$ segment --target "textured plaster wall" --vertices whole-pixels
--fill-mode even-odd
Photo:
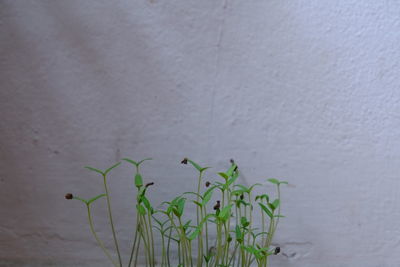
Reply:
[[[184,0],[176,1],[11,1],[0,0],[0,266],[6,262],[38,264],[107,265],[87,226],[85,210],[81,203],[62,199],[67,191],[86,198],[102,192],[101,179],[82,168],[85,164],[104,169],[126,156],[138,159],[149,156],[156,159],[142,167],[146,180],[157,182],[152,200],[157,203],[195,185],[194,172],[178,163],[186,155],[205,165],[217,166],[215,172],[228,167],[228,158],[233,158],[241,165],[243,183],[264,182],[267,177],[284,178],[292,184],[283,191],[283,211],[286,216],[275,239],[284,252],[272,259],[273,267],[326,266],[355,267],[400,266],[400,197],[399,193],[400,143],[400,5],[398,1],[354,0],[322,1],[313,0],[295,1]],[[132,166],[124,165],[110,174],[110,185],[118,232],[125,260],[129,251],[133,217]],[[100,216],[105,211],[99,203],[95,208],[96,228],[102,237],[110,238],[106,219]]]

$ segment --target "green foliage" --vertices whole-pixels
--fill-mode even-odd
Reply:
[[[126,266],[138,266],[138,255],[143,255],[147,267],[156,267],[156,255],[161,267],[180,266],[190,267],[197,266],[217,267],[224,266],[234,266],[249,267],[255,262],[261,267],[268,267],[268,257],[277,253],[281,250],[272,246],[272,241],[280,219],[285,217],[281,214],[281,203],[280,186],[289,183],[274,178],[266,179],[270,183],[276,185],[276,198],[272,201],[269,194],[262,193],[253,197],[253,192],[259,184],[248,186],[237,183],[240,176],[238,167],[232,160],[229,168],[224,172],[215,173],[217,179],[214,183],[206,182],[206,188],[201,189],[203,172],[210,167],[203,167],[190,159],[186,158],[180,163],[192,165],[198,172],[197,192],[185,192],[170,201],[165,201],[155,210],[147,193],[148,187],[154,183],[145,183],[140,168],[142,163],[152,159],[148,158],[138,161],[127,158],[122,160],[135,166],[133,183],[137,190],[135,207],[136,213],[136,224],[130,258]],[[92,203],[101,198],[106,197],[113,234],[115,233],[111,213],[111,208],[106,181],[106,177],[109,172],[122,164],[118,162],[104,171],[88,166],[84,168],[100,174],[104,177],[105,192],[87,200],[67,193],[66,198],[79,200],[87,206],[90,228],[97,242],[111,262],[116,267],[123,267],[115,234],[114,236],[115,248],[119,258],[117,262],[94,231],[90,207]],[[261,216],[261,229],[254,228],[254,219],[259,218],[255,216],[256,211]],[[179,251],[177,264],[172,262],[171,251]],[[154,244],[156,238],[161,239],[161,251],[156,251]],[[194,208],[197,212],[195,220],[186,210]],[[253,209],[254,201],[259,205],[260,209]],[[210,232],[216,237],[215,243],[210,237]]]

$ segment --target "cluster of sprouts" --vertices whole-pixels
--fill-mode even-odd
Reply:
[[[165,201],[155,209],[147,196],[148,188],[155,183],[144,184],[140,168],[141,164],[151,158],[145,159],[137,162],[124,157],[125,162],[132,164],[135,168],[134,183],[137,190],[134,206],[136,210],[136,220],[131,251],[128,262],[123,264],[112,215],[107,178],[109,172],[122,163],[118,163],[103,171],[90,167],[85,168],[98,173],[102,176],[104,185],[104,193],[87,200],[68,193],[64,198],[79,200],[84,203],[87,209],[89,227],[96,241],[106,256],[115,267],[130,266],[138,266],[139,255],[144,255],[144,260],[147,267],[159,266],[164,267],[176,266],[181,267],[205,266],[210,267],[226,267],[230,266],[247,267],[253,266],[268,267],[269,257],[280,253],[280,248],[271,244],[281,216],[281,200],[280,186],[288,183],[273,178],[266,180],[276,186],[276,199],[271,199],[268,194],[254,195],[253,189],[262,184],[255,184],[249,187],[236,183],[239,176],[239,169],[235,162],[231,159],[231,166],[227,171],[218,173],[219,181],[213,182],[207,181],[203,183],[203,175],[210,167],[203,167],[188,158],[183,159],[181,163],[191,165],[198,171],[197,192],[186,192],[169,201]],[[116,258],[111,254],[97,234],[94,228],[91,208],[91,204],[102,197],[106,198],[108,216],[116,253]],[[260,221],[258,229],[254,221],[256,211],[261,212]],[[155,239],[161,243],[161,251],[155,251]],[[191,212],[184,211],[196,209],[196,217],[190,220]],[[177,257],[172,257],[172,251],[178,251]]]

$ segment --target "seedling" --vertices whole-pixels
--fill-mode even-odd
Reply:
[[[203,182],[203,175],[210,167],[203,167],[188,158],[183,159],[180,163],[192,165],[197,172],[197,190],[193,192],[185,192],[170,201],[164,201],[158,208],[154,208],[147,196],[148,188],[155,183],[149,183],[145,184],[140,169],[141,164],[152,159],[148,158],[137,162],[124,157],[123,161],[133,165],[135,169],[133,182],[137,190],[134,206],[136,213],[136,220],[131,251],[128,262],[123,263],[113,221],[109,191],[107,180],[107,174],[122,163],[117,163],[104,171],[91,167],[86,168],[101,175],[103,179],[104,192],[88,200],[69,194],[64,198],[78,200],[85,204],[88,216],[89,227],[96,241],[114,267],[131,266],[137,266],[139,254],[144,255],[146,267],[154,267],[158,264],[162,267],[177,266],[173,261],[172,251],[178,251],[178,266],[236,267],[249,267],[255,264],[261,267],[269,267],[269,257],[280,253],[280,247],[272,246],[272,241],[281,217],[285,217],[281,213],[281,186],[289,183],[272,178],[265,181],[276,186],[276,198],[272,200],[269,194],[253,195],[254,189],[263,184],[255,184],[249,187],[236,183],[239,176],[238,167],[232,159],[230,169],[225,172],[218,172],[216,182]],[[116,257],[111,254],[97,234],[94,228],[91,210],[91,206],[97,199],[106,198],[108,216],[115,249]],[[254,212],[259,212],[261,216],[261,229],[256,228]],[[155,238],[161,242],[161,251],[155,251]],[[187,211],[196,208],[196,215],[194,219]]]

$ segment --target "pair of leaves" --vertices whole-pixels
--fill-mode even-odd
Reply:
[[[177,201],[170,206],[172,210],[173,213],[179,218],[181,218],[183,214],[184,210],[184,207],[186,199],[184,198],[179,198]]]
[[[227,170],[226,175],[229,177],[234,175],[235,172],[238,176],[237,166],[236,164],[232,164],[230,168]]]
[[[287,186],[288,182],[286,181],[280,181],[274,178],[270,178],[269,180],[268,178],[268,181],[274,184],[279,186],[281,184],[286,184]]]
[[[142,162],[143,163],[144,161],[151,160],[153,159],[151,158],[146,158],[142,160],[137,162],[131,159],[127,158],[123,158],[122,160],[123,160],[130,163],[134,165],[138,168]]]
[[[104,171],[102,171],[98,169],[88,166],[85,166],[86,169],[96,172],[102,175],[102,176],[106,176],[111,170],[115,168],[121,164],[120,162],[119,162],[115,164]]]
[[[240,189],[244,194],[244,192],[249,194],[256,186],[262,186],[261,184],[257,183],[248,188],[240,184],[234,185],[234,187],[236,187],[240,188]]]
[[[238,171],[235,171],[236,168],[237,170],[237,166],[238,165],[234,164],[224,173],[225,172],[219,172],[218,175],[219,175],[223,178],[224,178],[227,183],[228,181],[228,180],[231,176],[231,181],[229,181],[229,185],[233,183],[238,177],[239,175]]]
[[[250,222],[248,221],[246,217],[242,216],[244,217],[241,217],[240,221],[242,226],[245,228],[248,226],[249,226]]]
[[[258,246],[258,249],[253,246],[249,246],[241,245],[242,248],[255,256],[257,260],[259,260],[267,256],[273,254],[266,251],[268,251],[268,248],[262,248]]]
[[[275,215],[273,214],[275,209],[277,208],[279,204],[279,200],[277,199],[272,203],[268,203],[268,205],[271,209],[272,210],[268,209],[268,207],[261,203],[260,202],[258,203],[263,211],[268,215],[271,219],[275,217],[276,218],[278,217],[281,218],[285,217],[282,215]]]
[[[272,203],[268,203],[268,206],[273,210],[277,209],[278,208],[280,204],[280,200],[279,199],[275,199]]]
[[[201,173],[206,170],[210,168],[211,167],[202,167],[198,164],[191,160],[186,158],[187,161]]]
[[[225,206],[219,213],[217,216],[219,220],[222,220],[220,221],[225,222],[230,218],[231,214],[231,210],[232,204],[228,204],[230,205]]]
[[[86,200],[82,198],[74,196],[73,199],[75,199],[79,200],[87,205],[89,205],[100,198],[104,197],[107,195],[105,194],[100,194],[88,200]]]
[[[264,198],[268,204],[269,200],[269,196],[266,194],[262,194],[264,195],[259,195],[255,197],[255,201],[260,200],[262,201]]]
[[[240,243],[242,243],[244,239],[244,236],[241,230],[239,225],[236,225],[235,230],[236,240]]]
[[[207,214],[209,215],[206,215],[196,228],[187,238],[192,241],[193,240],[200,234],[203,228],[203,224],[210,218],[216,216],[212,214]]]
[[[274,217],[273,212],[273,211],[271,212],[264,204],[259,202],[260,203],[258,203],[263,211],[272,219]]]

